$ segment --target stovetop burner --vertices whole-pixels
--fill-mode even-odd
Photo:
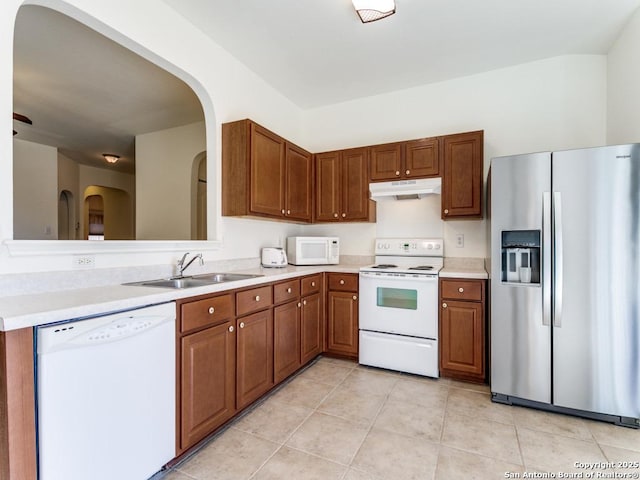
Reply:
[[[423,265],[419,265],[421,266],[410,267],[407,269],[412,270],[433,270],[434,268],[433,266]]]
[[[371,266],[371,268],[378,269],[397,268],[397,265],[393,264],[379,264]]]

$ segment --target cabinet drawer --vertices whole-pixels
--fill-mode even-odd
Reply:
[[[298,298],[300,295],[300,281],[297,279],[274,284],[273,299],[275,304],[280,303]]]
[[[180,331],[183,332],[202,327],[215,324],[232,317],[233,315],[233,307],[232,296],[229,294],[224,295],[186,303],[182,304],[180,310]]]
[[[441,295],[443,299],[465,300],[472,301],[483,301],[484,297],[483,292],[484,291],[483,286],[484,282],[481,280],[443,280],[441,282]]]
[[[272,305],[272,288],[270,285],[236,293],[236,306],[237,316],[241,316],[251,312],[257,311]]]
[[[328,290],[358,292],[358,275],[354,274],[347,274],[329,273],[328,288],[330,289]]]
[[[302,297],[310,294],[315,293],[320,291],[321,283],[321,275],[313,275],[311,276],[305,277],[301,279],[301,287]]]

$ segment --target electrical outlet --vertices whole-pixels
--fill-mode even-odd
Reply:
[[[73,256],[73,264],[74,268],[95,268],[95,256],[91,255],[83,255],[81,256]]]
[[[464,235],[462,234],[457,234],[456,237],[456,246],[457,248],[461,248],[464,247]]]

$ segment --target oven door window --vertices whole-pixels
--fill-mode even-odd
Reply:
[[[377,287],[377,306],[413,310],[417,310],[417,302],[418,292],[414,289],[405,289],[382,287]]]

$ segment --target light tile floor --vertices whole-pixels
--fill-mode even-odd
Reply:
[[[640,468],[611,468],[588,470],[576,463],[640,462],[640,431],[562,415],[491,403],[488,387],[442,379],[436,380],[359,366],[353,362],[322,357],[246,412],[199,451],[167,473],[163,480],[209,480],[262,479],[424,480],[524,478],[524,472],[554,472],[557,478],[574,473],[582,474],[579,478],[612,478],[606,474],[632,474],[628,478],[640,478]]]

